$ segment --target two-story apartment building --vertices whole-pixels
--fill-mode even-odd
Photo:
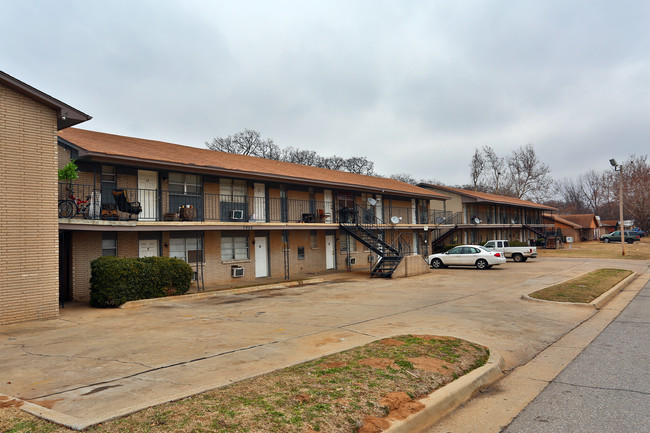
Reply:
[[[64,205],[58,218],[61,234],[62,298],[84,301],[89,298],[90,261],[102,255],[133,257],[153,255],[177,257],[189,262],[194,270],[198,288],[233,285],[268,277],[286,279],[331,270],[370,270],[383,256],[417,254],[426,240],[430,209],[441,206],[432,204],[447,199],[442,194],[391,179],[361,175],[155,141],[70,128],[59,132],[59,168],[73,159],[79,168],[79,177],[71,186],[60,184],[59,198],[80,201],[80,212],[73,216]]]
[[[544,234],[545,231],[554,226],[543,219],[543,213],[550,214],[557,209],[548,206],[528,201],[500,195],[424,183],[417,185],[448,197],[447,201],[433,202],[434,206],[440,206],[431,211],[432,233],[431,244],[434,250],[439,249],[445,244],[481,244],[491,239],[503,239],[526,242]]]
[[[86,114],[5,73],[0,71],[0,170],[1,175],[0,205],[0,325],[36,319],[48,319],[57,317],[59,312],[58,265],[57,176],[57,131],[90,119]]]

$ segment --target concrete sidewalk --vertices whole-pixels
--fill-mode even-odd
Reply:
[[[531,404],[526,407],[504,431],[504,433],[526,433],[601,432],[647,432],[650,428],[650,349],[650,283],[648,283],[615,320],[574,360],[557,376]]]
[[[239,380],[395,335],[411,333],[455,336],[489,346],[501,354],[508,369],[523,365],[575,327],[594,315],[597,311],[573,306],[543,305],[522,301],[521,295],[599,268],[622,267],[641,273],[647,270],[646,262],[548,258],[524,263],[511,263],[486,271],[471,269],[444,269],[405,279],[369,279],[365,275],[353,280],[238,294],[228,293],[174,300],[164,299],[131,308],[103,310],[67,304],[58,320],[0,326],[0,393],[28,402],[22,409],[70,427],[81,428],[124,415],[157,404],[216,388]]]

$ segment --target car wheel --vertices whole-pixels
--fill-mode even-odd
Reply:
[[[475,264],[477,268],[483,270],[483,269],[487,269],[489,268],[488,263],[485,259],[478,259]]]
[[[526,262],[528,258],[526,257],[525,256],[522,260],[522,262]]]
[[[525,261],[522,259],[524,259],[522,254],[513,254],[513,260],[516,262],[521,262]]]
[[[435,269],[439,269],[443,267],[443,265],[442,261],[438,258],[434,258],[431,262],[431,267]]]
[[[633,239],[630,239],[626,240],[626,243],[631,244],[635,243],[634,242],[634,240]]]
[[[606,238],[604,239],[603,240],[604,243],[609,243],[610,241],[610,239],[608,238]]]

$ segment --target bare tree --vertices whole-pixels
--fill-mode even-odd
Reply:
[[[594,170],[590,170],[578,177],[578,183],[580,192],[586,203],[586,207],[595,214],[600,215],[604,205],[611,200],[610,191],[607,185],[607,177],[604,172],[599,173]]]
[[[272,139],[262,139],[260,133],[253,130],[245,129],[244,131],[224,138],[215,138],[210,142],[205,143],[207,148],[218,151],[237,154],[255,156],[263,158],[311,166],[331,169],[359,174],[374,175],[374,163],[363,157],[353,157],[346,159],[338,156],[324,157],[314,151],[295,148],[291,147],[281,148],[274,143]]]
[[[549,196],[553,182],[550,176],[550,170],[547,164],[543,163],[538,159],[532,144],[528,144],[513,151],[513,154],[507,159],[508,169],[508,187],[512,196],[522,199],[530,199],[538,201],[543,201]]]
[[[345,167],[346,171],[353,173],[359,174],[370,175],[374,174],[374,163],[370,161],[364,157],[352,157],[345,160]]]
[[[492,147],[484,145],[483,150],[484,159],[487,171],[489,171],[489,175],[487,177],[488,191],[497,194],[501,193],[501,186],[500,182],[503,176],[505,175],[507,166],[505,158],[498,156]]]
[[[631,155],[629,159],[622,164],[622,174],[625,211],[634,219],[636,224],[640,226],[647,232],[650,228],[650,166],[647,161],[647,155],[641,156]]]
[[[279,148],[274,144],[272,139],[262,139],[259,132],[250,129],[246,129],[242,132],[237,133],[233,136],[228,136],[224,138],[215,138],[210,142],[205,143],[208,149],[237,154],[256,156],[269,159],[276,159],[279,155]]]
[[[581,189],[581,184],[570,178],[566,178],[555,183],[555,186],[557,194],[561,200],[557,205],[561,213],[574,214],[584,213],[586,209],[584,195]]]
[[[399,173],[397,174],[393,174],[389,176],[389,178],[414,185],[418,184],[419,183],[414,177],[407,173]]]
[[[485,160],[482,155],[478,148],[475,148],[474,154],[470,163],[470,175],[474,190],[478,192],[481,181],[484,174],[485,165]]]

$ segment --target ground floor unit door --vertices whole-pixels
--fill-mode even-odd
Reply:
[[[326,269],[335,269],[335,235],[326,235],[326,247],[325,251],[326,257]]]
[[[256,278],[261,277],[265,277],[269,276],[268,251],[268,237],[255,237],[255,268]]]

